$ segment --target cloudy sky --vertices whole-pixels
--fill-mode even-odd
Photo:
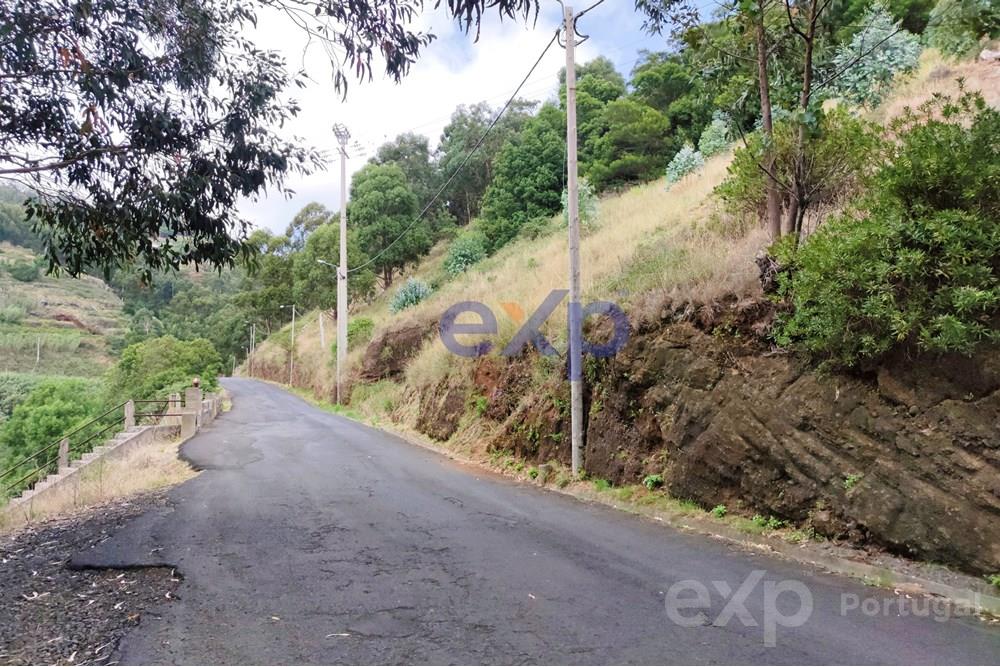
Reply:
[[[561,20],[561,6],[551,0],[542,0],[542,10],[535,26],[490,17],[485,21],[478,43],[447,18],[442,10],[426,12],[417,25],[439,37],[423,53],[401,85],[379,77],[370,82],[352,81],[346,101],[334,93],[328,60],[318,44],[307,49],[305,35],[281,16],[261,16],[254,38],[259,46],[280,51],[293,71],[304,67],[314,82],[308,87],[293,94],[303,108],[298,118],[284,131],[335,157],[336,142],[331,129],[334,122],[343,122],[366,150],[348,161],[349,173],[361,167],[377,146],[403,132],[412,131],[428,136],[433,148],[456,106],[485,100],[498,107],[510,96],[545,46]],[[641,18],[634,13],[634,0],[608,0],[580,20],[578,30],[592,37],[577,50],[577,62],[585,62],[600,55],[608,56],[627,77],[641,49],[662,50],[668,47],[663,37],[650,37],[641,32]],[[290,200],[275,192],[257,201],[244,201],[241,212],[256,225],[282,231],[295,213],[309,202],[317,201],[336,211],[339,206],[339,161],[331,160],[326,171],[290,179],[287,184],[297,193]],[[555,44],[522,90],[521,97],[542,101],[555,96],[559,69],[564,65],[565,51]]]

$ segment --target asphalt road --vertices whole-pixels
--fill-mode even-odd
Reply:
[[[273,386],[246,380],[228,380],[235,408],[186,444],[183,452],[205,472],[172,490],[168,507],[141,515],[100,547],[76,556],[77,563],[101,566],[177,565],[184,578],[175,600],[149,615],[123,640],[118,658],[125,663],[794,663],[997,663],[1000,659],[1000,629],[972,618],[899,615],[898,599],[879,590],[703,537],[677,532],[654,522],[468,468],[395,437],[324,412]],[[667,597],[697,603],[697,583],[678,594],[670,587],[687,579],[702,583],[709,605],[700,622],[676,624],[699,611],[674,605],[675,613],[667,614]],[[856,609],[842,613],[843,604],[880,610],[871,617]],[[811,614],[797,614],[806,600],[802,586],[811,598]],[[911,612],[935,611],[910,599]]]

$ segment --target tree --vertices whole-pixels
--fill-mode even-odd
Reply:
[[[247,318],[261,326],[267,333],[287,320],[291,315],[279,307],[293,302],[293,260],[289,255],[288,237],[272,235],[265,230],[257,230],[248,239],[258,259],[252,276],[245,276],[242,281],[242,288],[234,300],[246,314]]]
[[[495,176],[484,197],[482,229],[488,240],[489,252],[494,252],[516,236],[522,225],[533,218],[550,216],[560,211],[560,194],[563,188],[565,164],[565,117],[561,109],[547,103],[525,126],[522,132],[507,143],[496,160]]]
[[[871,0],[834,0],[830,7],[825,21],[828,31],[834,35],[839,43],[847,43],[857,34],[864,31],[866,25],[863,19],[872,4]],[[904,29],[913,34],[921,34],[927,26],[931,11],[934,6],[934,0],[886,0],[885,7],[894,21],[899,21]]]
[[[929,44],[946,54],[960,57],[969,55],[976,50],[982,37],[995,38],[1000,36],[1000,6],[993,0],[939,0],[930,13],[930,23],[927,34]]]
[[[578,91],[584,90],[595,99],[605,103],[612,101],[626,94],[626,83],[621,74],[617,72],[612,62],[604,56],[599,56],[583,64],[576,64],[576,74]],[[565,89],[566,69],[562,68],[559,74],[560,90],[560,99],[565,101]]]
[[[844,73],[834,87],[836,92],[853,104],[873,107],[879,104],[897,74],[913,70],[918,65],[921,48],[917,37],[903,29],[898,21],[894,20],[885,3],[876,0],[862,17],[862,24],[866,27],[854,35],[849,44],[840,46],[833,60],[833,66],[838,69],[845,68]],[[855,57],[867,50],[871,51],[869,56],[853,67],[847,67]]]
[[[312,232],[333,220],[333,213],[317,202],[311,202],[301,209],[295,216],[286,229],[285,235],[288,239],[291,250],[298,251],[305,247],[307,239]]]
[[[659,52],[640,51],[640,60],[631,72],[631,84],[635,98],[665,114],[672,103],[682,97],[690,90],[692,83],[692,72],[683,63],[678,55]]]
[[[480,148],[457,174],[442,195],[448,209],[459,225],[466,225],[479,215],[484,194],[492,179],[495,159],[508,139],[518,133],[529,118],[535,104],[521,100],[516,100],[488,135]],[[470,106],[461,105],[454,112],[449,123],[444,129],[436,154],[437,169],[443,182],[450,179],[485,132],[497,112],[485,102]]]
[[[97,411],[98,403],[92,382],[76,379],[51,379],[40,382],[23,401],[16,406],[10,416],[0,428],[0,461],[3,468],[51,443],[85,421]]]
[[[303,250],[293,256],[293,273],[294,279],[293,300],[301,310],[316,308],[335,309],[337,304],[337,273],[331,266],[320,263],[320,259],[335,265],[339,262],[339,224],[331,223],[318,228],[308,239]],[[369,267],[358,271],[350,272],[348,278],[348,293],[351,300],[367,298],[374,290],[375,276]],[[358,247],[357,235],[348,234],[348,266],[363,266],[369,258]]]
[[[221,267],[250,256],[249,223],[235,211],[240,198],[260,195],[268,188],[279,188],[287,174],[320,165],[317,152],[280,139],[275,131],[298,111],[281,97],[289,81],[282,60],[242,37],[260,7],[274,8],[334,54],[334,87],[346,95],[349,74],[369,80],[378,62],[389,77],[399,81],[435,35],[411,29],[422,13],[424,4],[407,0],[161,0],[26,0],[0,5],[0,23],[5,29],[0,51],[0,178],[30,180],[38,193],[27,210],[43,238],[51,269],[60,265],[75,276],[94,265],[109,273],[114,267],[137,263],[148,276],[160,268],[190,263]],[[448,0],[447,14],[477,36],[484,12],[495,11],[500,17],[530,19],[538,10],[537,0]],[[650,16],[649,25],[661,25],[673,0],[637,0],[636,7]]]
[[[448,212],[445,199],[440,198],[432,203],[432,199],[440,188],[442,179],[430,151],[427,137],[409,132],[400,135],[379,147],[376,156],[370,161],[376,165],[395,164],[401,168],[406,177],[407,183],[416,196],[419,210],[427,206],[432,206],[425,214],[431,228],[437,234],[444,233],[455,224]]]
[[[218,387],[217,379],[221,369],[221,360],[218,353],[209,341],[204,339],[181,341],[171,336],[165,336],[144,341],[126,348],[114,369],[108,374],[107,393],[110,404],[116,404],[132,399],[152,400],[165,398],[169,393],[178,392],[190,386],[193,378],[197,376],[206,390],[213,391]]]
[[[415,261],[430,248],[431,240],[430,228],[426,218],[417,220],[418,206],[416,196],[410,188],[403,170],[396,164],[377,165],[368,164],[353,177],[348,214],[352,229],[356,229],[358,244],[361,250],[372,259],[372,267],[381,277],[384,289],[390,287],[395,274],[408,264]]]
[[[281,58],[255,48],[239,34],[254,18],[250,4],[179,0],[90,0],[66,4],[55,0],[26,0],[0,5],[0,25],[4,26],[0,63],[0,178],[29,180],[35,192],[26,210],[44,241],[50,267],[62,266],[75,276],[91,265],[108,268],[137,260],[148,270],[189,263],[225,266],[247,253],[248,224],[234,210],[239,198],[260,195],[267,186],[280,186],[285,176],[317,164],[317,154],[280,139],[273,131],[296,113],[298,107],[279,98],[289,81]]]
[[[630,183],[649,181],[659,177],[667,163],[668,156],[676,149],[677,139],[669,135],[670,123],[662,113],[631,98],[622,98],[609,103],[601,114],[599,130],[592,142],[592,161],[586,168],[587,176],[599,191]]]
[[[809,126],[804,156],[805,169],[799,175],[799,182],[807,207],[838,204],[860,194],[866,180],[878,163],[884,149],[876,126],[847,112],[842,106],[828,111],[818,111],[816,121]],[[761,133],[750,134],[745,145],[738,148],[728,169],[729,177],[715,189],[730,212],[739,217],[758,217],[766,207],[766,182],[771,178],[758,167],[768,151],[774,156],[774,168],[771,174],[781,183],[791,183],[795,177],[799,125],[790,119],[776,122],[770,144]],[[792,191],[782,189],[784,207],[788,209]],[[802,228],[792,230],[798,235]]]

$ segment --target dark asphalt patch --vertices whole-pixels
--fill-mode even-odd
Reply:
[[[87,563],[71,566],[71,555],[85,553],[108,538],[134,517],[164,505],[165,495],[158,492],[95,508],[70,519],[52,520],[29,526],[0,539],[0,664],[106,664],[111,660],[121,638],[147,614],[157,615],[158,609],[170,603],[180,582],[179,573],[167,563],[122,563],[119,568],[92,567]]]

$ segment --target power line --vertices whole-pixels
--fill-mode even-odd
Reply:
[[[500,110],[472,148],[447,180],[438,190],[428,203],[407,227],[392,241],[366,262],[349,270],[348,273],[352,273],[367,267],[372,264],[400,240],[422,219],[482,145],[489,134],[495,127],[503,115],[516,99],[522,88],[531,76],[558,37],[560,31],[556,30],[548,43],[514,92]]]

